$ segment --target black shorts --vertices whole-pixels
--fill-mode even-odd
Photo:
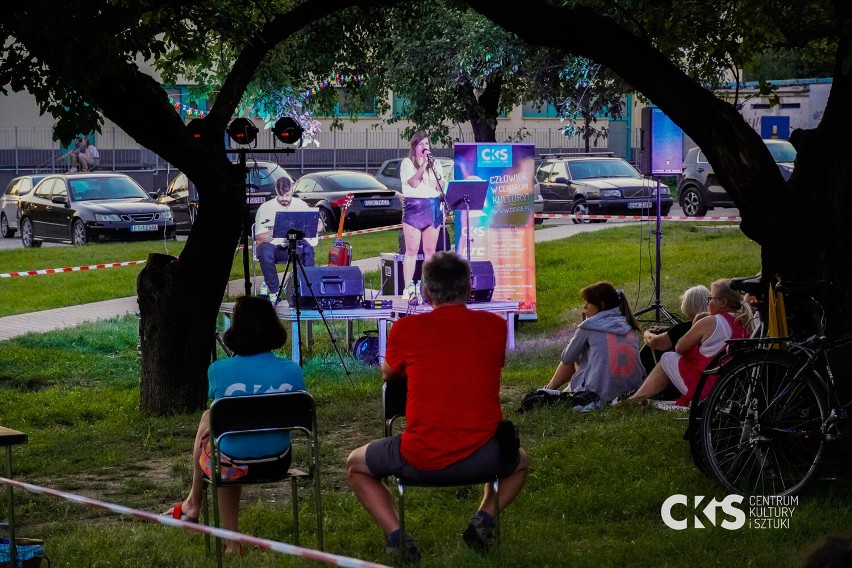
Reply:
[[[500,465],[500,449],[495,435],[482,447],[469,456],[440,470],[426,471],[417,469],[408,464],[402,456],[400,450],[401,434],[371,442],[366,448],[366,463],[372,475],[378,479],[392,475],[405,478],[415,483],[457,485],[482,482],[483,478],[495,475],[501,478],[509,475],[517,469],[520,456],[514,464]]]
[[[441,217],[440,198],[413,198],[407,197],[405,200],[405,207],[402,222],[411,226],[421,231],[429,227],[438,228],[441,224],[442,219]]]

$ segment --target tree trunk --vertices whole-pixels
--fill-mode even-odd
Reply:
[[[234,253],[242,227],[245,202],[244,174],[237,173],[228,184],[216,183],[207,179],[197,182],[201,199],[198,216],[184,250],[179,258],[153,253],[137,280],[140,321],[141,374],[140,401],[143,412],[153,415],[164,415],[203,409],[207,400],[207,370],[215,345],[215,332],[218,313],[227,286]]]

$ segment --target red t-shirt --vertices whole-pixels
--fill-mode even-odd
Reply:
[[[502,418],[502,411],[499,402],[500,377],[505,358],[507,331],[506,321],[495,314],[470,310],[463,305],[447,305],[428,313],[404,317],[392,326],[388,340],[386,362],[395,373],[405,373],[409,379],[406,412],[406,428],[402,435],[401,452],[405,460],[415,468],[426,471],[441,469],[471,455],[493,437]]]

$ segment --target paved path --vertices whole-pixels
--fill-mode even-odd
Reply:
[[[139,308],[135,296],[16,315],[0,318],[0,341],[19,336],[31,332],[45,332],[67,327],[71,327],[85,322],[136,313]],[[621,224],[589,224],[585,225],[561,224],[543,228],[535,231],[535,239],[537,243],[569,237],[579,233],[610,228]],[[352,261],[354,265],[360,267],[363,272],[380,270],[380,257]],[[244,291],[244,280],[236,280],[229,283],[229,295],[241,295]],[[62,278],[58,275],[39,276],[36,278]]]

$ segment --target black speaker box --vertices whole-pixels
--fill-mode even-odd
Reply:
[[[300,295],[300,307],[307,309],[315,309],[319,306],[325,309],[344,309],[359,308],[364,295],[364,279],[359,266],[322,266],[320,267],[306,267],[303,272],[299,269]],[[285,283],[285,288],[287,300],[291,307],[295,307],[295,291],[291,272]]]
[[[641,145],[639,155],[639,168],[642,173],[649,176],[665,176],[680,175],[682,170],[683,154],[683,131],[657,107],[644,107],[641,112]]]
[[[471,261],[471,293],[469,302],[487,302],[491,301],[496,282],[495,274],[493,264],[489,261]]]
[[[381,280],[381,295],[388,296],[401,295],[408,283],[404,282],[403,269],[403,254],[393,253],[381,253],[380,258]],[[414,276],[414,281],[421,280],[421,269],[423,261],[423,254],[418,254],[416,262]]]

